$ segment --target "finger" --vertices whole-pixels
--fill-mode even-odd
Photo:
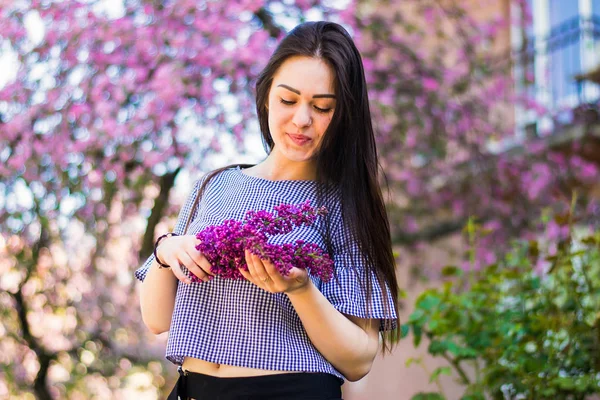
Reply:
[[[275,281],[279,282],[283,282],[284,281],[284,277],[279,271],[276,267],[274,263],[269,260],[262,260],[261,258],[261,262],[267,275],[271,279],[275,282]]]
[[[294,267],[292,268],[291,268],[287,277],[287,278],[296,282],[301,283],[305,282],[309,279],[308,274],[308,272],[304,269]]]
[[[169,265],[172,272],[178,280],[179,280],[184,283],[189,284],[191,283],[191,279],[186,276],[181,269],[179,265],[179,261],[176,257],[172,257],[170,256],[165,258],[164,262],[168,265]]]
[[[208,275],[215,276],[212,272],[212,265],[204,255],[196,249],[196,245],[200,243],[200,240],[193,236],[192,235],[192,239],[189,244],[186,248],[186,253],[194,262],[200,268]]]
[[[248,267],[248,272],[251,278],[253,278],[256,276],[253,258],[253,254],[248,250],[246,250],[245,253],[246,262]]]
[[[259,281],[262,284],[266,286],[274,282],[265,269],[263,261],[259,256],[251,254],[255,275],[255,279]]]
[[[212,271],[212,266],[210,262],[208,260],[203,254],[196,251],[195,250],[192,254],[194,255],[191,257],[197,265],[208,275],[214,276],[215,275]]]
[[[258,286],[252,277],[249,272],[241,268],[238,268],[239,271],[245,279]]]
[[[182,253],[179,257],[180,263],[184,265],[188,270],[191,273],[201,280],[207,282],[209,278],[208,274],[199,266],[196,263],[187,253]]]

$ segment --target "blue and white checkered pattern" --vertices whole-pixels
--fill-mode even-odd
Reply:
[[[211,281],[198,284],[178,284],[176,299],[165,356],[173,363],[181,365],[185,357],[193,357],[215,363],[271,370],[317,372],[330,373],[344,380],[342,375],[326,360],[312,344],[294,308],[285,294],[267,292],[246,281],[227,280],[216,278]],[[208,226],[218,224],[227,219],[241,220],[248,210],[271,210],[279,204],[296,204],[308,200],[316,206],[316,183],[311,181],[271,181],[246,175],[239,167],[226,170],[213,178],[207,186],[197,208],[192,210],[202,180],[198,180],[180,213],[174,232],[182,234],[190,212],[194,213],[187,234],[194,234]],[[311,275],[313,283],[339,312],[359,317],[381,319],[385,318],[382,291],[373,275],[372,281],[372,303],[367,311],[364,287],[364,274],[357,245],[348,239],[349,233],[342,223],[339,204],[327,208],[331,219],[332,240],[337,278],[325,283]],[[322,227],[321,217],[314,226],[296,228],[289,234],[272,237],[271,243],[288,243],[300,238],[326,248],[318,228]],[[154,258],[152,255],[134,274],[143,281]],[[395,311],[390,300],[389,310]]]

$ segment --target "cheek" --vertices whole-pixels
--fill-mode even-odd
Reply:
[[[276,136],[280,135],[280,133],[282,129],[282,123],[283,125],[281,113],[277,112],[274,110],[270,109],[268,116],[268,124],[271,135]]]
[[[275,127],[284,123],[290,118],[291,113],[279,104],[272,104],[269,108],[268,120],[270,128]]]
[[[324,116],[319,122],[319,129],[322,135],[325,131],[329,126],[332,120],[333,115],[328,115],[330,116]]]

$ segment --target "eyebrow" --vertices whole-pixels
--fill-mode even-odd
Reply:
[[[289,86],[284,84],[281,84],[277,86],[280,87],[282,87],[295,93],[299,95],[302,93],[298,90]],[[335,95],[331,94],[317,94],[312,97],[314,98],[331,98],[335,99],[336,97]]]

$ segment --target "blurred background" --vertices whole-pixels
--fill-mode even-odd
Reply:
[[[369,376],[344,386],[344,399],[587,399],[600,392],[600,114],[600,0],[281,0],[76,0],[0,0],[0,399],[163,399],[177,379],[176,368],[164,359],[166,334],[154,336],[143,326],[133,272],[151,252],[156,236],[171,229],[191,183],[206,171],[235,162],[257,163],[264,155],[254,109],[254,81],[280,38],[300,21],[327,19],[345,25],[362,53],[379,148],[402,293],[402,338],[392,354],[378,357]]]

